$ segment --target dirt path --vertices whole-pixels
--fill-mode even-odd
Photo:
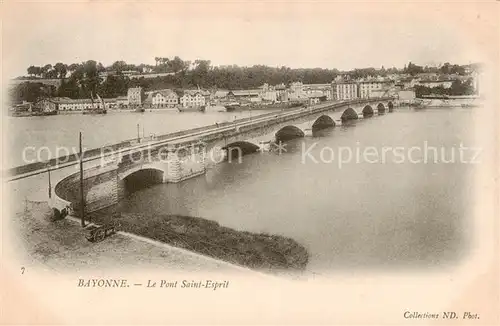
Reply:
[[[173,271],[201,271],[205,272],[218,271],[227,271],[245,273],[246,271],[222,262],[196,255],[187,253],[177,248],[146,241],[122,234],[115,234],[98,243],[92,243],[86,240],[81,226],[75,220],[67,219],[54,222],[50,222],[44,219],[44,214],[39,212],[16,213],[9,223],[9,228],[13,231],[8,233],[13,248],[19,256],[20,260],[28,265],[39,265],[57,271],[82,271],[87,270],[153,268],[166,269]]]

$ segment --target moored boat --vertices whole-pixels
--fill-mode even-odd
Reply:
[[[58,111],[54,110],[52,111],[33,111],[31,114],[31,116],[48,116],[57,115],[58,113]]]
[[[178,106],[177,108],[179,112],[205,112],[205,106],[200,106],[188,107],[184,107]]]
[[[107,110],[105,109],[95,108],[97,109],[87,109],[83,110],[83,114],[85,115],[94,114],[107,114]]]

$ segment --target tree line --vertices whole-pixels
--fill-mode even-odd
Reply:
[[[468,79],[464,81],[454,80],[449,88],[445,88],[445,87],[441,85],[434,87],[429,87],[421,85],[417,85],[414,87],[415,91],[415,96],[419,98],[425,95],[447,95],[451,96],[466,95],[471,95],[475,94],[475,90],[472,79]]]
[[[462,75],[466,75],[465,66],[455,64],[451,64],[448,62],[444,63],[441,67],[437,67],[421,66],[415,64],[410,61],[403,69],[403,72],[414,76],[420,73],[434,73],[446,75],[453,74]]]
[[[285,66],[273,67],[258,65],[243,67],[235,65],[213,66],[210,60],[204,60],[186,61],[177,56],[173,58],[155,57],[155,65],[139,64],[141,65],[129,64],[124,61],[116,61],[112,65],[105,67],[102,63],[91,60],[79,63],[65,64],[61,62],[39,66],[31,66],[27,68],[28,76],[43,78],[59,78],[61,82],[58,88],[48,87],[36,82],[24,83],[17,85],[11,95],[13,101],[18,102],[23,100],[28,101],[45,96],[50,97],[54,96],[74,98],[89,98],[97,93],[104,98],[110,98],[126,95],[128,88],[140,86],[147,90],[153,90],[169,88],[174,89],[198,88],[211,89],[245,89],[256,88],[266,83],[273,85],[283,84],[287,85],[295,81],[300,81],[306,84],[318,84],[329,83],[339,75],[349,79],[366,78],[372,76],[386,76],[390,74],[406,73],[414,75],[420,72],[430,72],[436,70],[442,73],[465,73],[464,67],[447,63],[439,68],[421,67],[410,62],[403,69],[391,68],[364,68],[347,71],[340,71],[336,69],[310,68],[293,69]],[[170,73],[169,75],[155,78],[129,78],[127,71],[161,73]]]

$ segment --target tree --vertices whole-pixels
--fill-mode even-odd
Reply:
[[[48,72],[52,70],[52,66],[51,64],[47,64],[41,68],[41,73],[42,77],[46,78],[50,78],[47,75]]]
[[[124,61],[117,61],[113,63],[111,67],[113,68],[111,69],[117,72],[121,72],[127,70],[127,63]]]
[[[74,64],[70,64],[68,67],[68,70],[72,73],[79,69],[81,66],[81,64],[76,63],[72,63]]]
[[[45,77],[51,79],[56,79],[58,77],[58,73],[53,69],[46,72]]]
[[[440,72],[443,74],[450,74],[450,63],[446,62],[446,64],[445,62],[441,68],[440,67]]]
[[[36,68],[38,67],[36,67],[32,65],[33,66],[28,67],[27,70],[28,74],[33,77],[34,76],[37,74],[37,70]]]
[[[41,78],[42,74],[42,68],[38,66],[35,66],[35,71],[34,69],[35,73],[35,76],[40,76]]]
[[[102,63],[100,61],[97,65],[97,70],[99,73],[102,72],[106,71],[106,70]]]
[[[31,102],[31,103],[36,102],[40,98],[47,97],[51,97],[56,95],[56,91],[55,87],[50,85],[46,85],[42,83],[24,82],[17,85],[10,90],[9,94],[11,103],[20,103],[24,101]]]
[[[169,62],[169,66],[170,66],[172,72],[178,72],[184,69],[184,63],[182,59],[181,59],[177,56],[175,56],[174,59]]]
[[[416,65],[411,62],[410,61],[407,67],[406,65],[405,72],[413,76],[419,73],[423,73],[424,71],[423,67],[421,66]]]
[[[68,66],[66,64],[59,62],[54,65],[54,69],[58,77],[62,79],[63,78],[66,76],[68,70]]]

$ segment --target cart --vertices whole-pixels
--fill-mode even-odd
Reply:
[[[107,237],[117,232],[117,223],[113,223],[111,224],[99,226],[95,225],[90,225],[90,226],[86,228],[87,233],[85,236],[88,241],[93,242],[99,242],[103,240]]]

